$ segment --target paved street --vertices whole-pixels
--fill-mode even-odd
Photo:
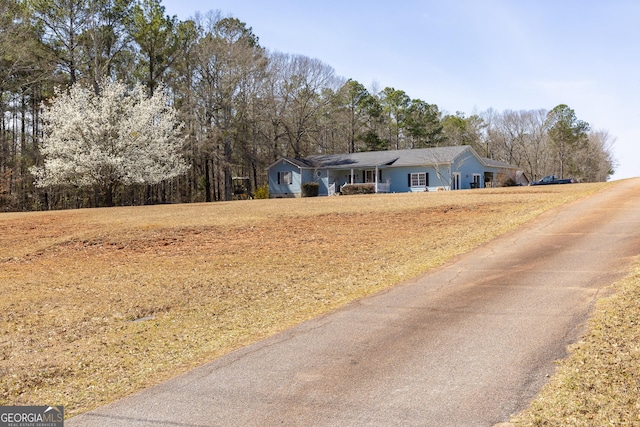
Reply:
[[[607,291],[606,287],[625,274],[640,251],[640,180],[629,180],[543,216],[524,227],[456,259],[445,266],[381,294],[360,301],[211,362],[187,374],[97,410],[65,421],[67,426],[487,426],[510,420],[509,416],[527,405],[554,370],[554,361],[566,356],[566,346],[580,336],[594,300]]]

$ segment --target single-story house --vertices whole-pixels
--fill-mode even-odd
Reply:
[[[267,168],[270,194],[271,198],[300,197],[302,184],[309,182],[317,182],[319,186],[319,195],[332,195],[338,193],[345,185],[367,183],[373,184],[376,192],[389,193],[429,191],[495,187],[500,182],[508,178],[516,179],[518,168],[512,165],[481,157],[471,146],[457,146],[326,155],[316,155],[303,158],[281,158]]]

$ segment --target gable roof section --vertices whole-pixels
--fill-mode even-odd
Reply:
[[[518,169],[518,167],[507,163],[487,158],[482,158],[482,159],[486,166],[497,168],[506,169]]]
[[[270,169],[276,165],[281,162],[286,162],[300,169],[311,168],[313,167],[309,165],[309,163],[305,161],[305,159],[285,157],[283,157],[266,167],[266,169]]]

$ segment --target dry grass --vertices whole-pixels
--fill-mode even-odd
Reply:
[[[256,340],[417,275],[514,228],[549,209],[587,195],[609,184],[511,188],[490,190],[282,200],[261,200],[225,203],[102,209],[0,215],[0,405],[49,404],[64,405],[67,416],[83,412],[168,378]]]
[[[595,312],[589,323],[589,331],[583,339],[570,348],[570,356],[561,362],[557,372],[529,408],[513,420],[515,426],[569,426],[580,427],[603,426],[640,426],[640,263],[629,276],[615,285],[616,294],[598,301]]]

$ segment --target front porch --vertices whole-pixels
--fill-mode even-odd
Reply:
[[[366,193],[389,193],[391,186],[390,179],[382,180],[382,169],[376,166],[374,169],[359,169],[337,170],[329,170],[328,177],[330,184],[328,188],[328,195],[331,196],[338,193],[342,194],[344,189],[350,186],[370,186],[371,190],[367,189]]]

